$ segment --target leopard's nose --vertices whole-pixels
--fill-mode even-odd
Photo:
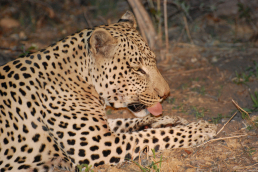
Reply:
[[[169,90],[168,92],[163,95],[162,98],[163,100],[167,98],[169,96],[170,92]]]
[[[168,98],[169,93],[170,95],[170,90],[168,89],[162,91],[157,88],[154,88],[154,89],[158,94],[159,97],[164,100],[167,96]]]
[[[150,86],[153,88],[161,99],[165,99],[169,94],[170,93],[170,89],[168,84],[158,70],[157,68],[156,73],[153,73],[153,79]]]

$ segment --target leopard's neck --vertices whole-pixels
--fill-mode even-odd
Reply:
[[[51,45],[45,49],[30,55],[26,56],[23,60],[27,62],[31,60],[36,70],[35,74],[42,79],[47,81],[44,82],[61,82],[63,83],[68,81],[75,82],[82,82],[86,85],[92,87],[92,80],[90,76],[90,71],[89,66],[90,62],[89,51],[89,45],[88,40],[91,34],[92,30],[84,29],[84,30],[66,37],[56,43]]]

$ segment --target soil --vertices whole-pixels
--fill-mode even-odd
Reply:
[[[219,131],[229,119],[236,112],[235,116],[215,138],[209,142],[200,146],[186,149],[178,149],[166,150],[156,153],[156,158],[143,154],[138,162],[145,168],[153,162],[159,162],[162,156],[161,171],[167,172],[196,171],[258,171],[258,142],[257,131],[258,113],[255,109],[258,105],[252,100],[251,95],[255,98],[255,92],[258,92],[258,50],[256,40],[256,34],[244,19],[231,20],[235,17],[215,17],[209,14],[201,14],[189,23],[191,37],[185,32],[184,28],[171,24],[169,30],[169,49],[167,53],[164,48],[155,50],[158,62],[158,67],[170,86],[170,96],[162,103],[164,116],[179,116],[191,121],[206,120],[217,125]],[[120,1],[114,11],[110,10],[104,14],[97,11],[98,6],[87,3],[80,5],[79,1],[61,3],[46,0],[41,3],[34,1],[27,1],[11,3],[3,1],[0,7],[0,52],[0,65],[19,56],[26,51],[32,52],[45,47],[67,35],[92,25],[106,24],[116,22],[119,18],[129,7],[126,1]],[[125,162],[116,166],[105,165],[92,169],[97,172],[134,171],[142,171],[135,162]],[[134,117],[127,109],[116,110],[107,108],[107,114],[109,118],[129,118]],[[232,100],[236,102],[241,108],[251,111],[249,116],[238,111]]]

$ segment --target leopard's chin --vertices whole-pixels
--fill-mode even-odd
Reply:
[[[139,103],[131,103],[127,105],[127,108],[137,117],[144,117],[148,115],[149,113],[147,109],[146,110],[147,106],[144,105]]]
[[[137,113],[141,111],[143,111],[141,110],[148,108],[146,106],[140,103],[131,103],[127,105],[127,108],[132,111],[132,112]]]

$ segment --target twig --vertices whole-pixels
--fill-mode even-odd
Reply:
[[[34,4],[38,4],[42,6],[44,7],[42,8],[45,8],[48,13],[48,17],[53,18],[55,17],[55,14],[53,9],[48,3],[40,1],[34,0],[25,0]]]
[[[158,28],[157,32],[158,30],[157,37],[157,42],[155,42],[155,46],[159,45],[159,47],[157,47],[158,49],[162,47],[163,44],[162,39],[162,24],[161,26],[162,22],[161,17],[162,17],[161,12],[161,4],[160,0],[156,0],[156,4],[158,5],[154,5],[153,0],[147,0],[147,1],[149,5],[150,9],[154,9],[155,11],[151,16],[152,16],[152,21],[158,20],[158,26],[157,30]],[[156,11],[155,9],[156,7],[157,9]]]
[[[188,25],[187,20],[185,16],[183,16],[183,19],[185,24],[185,28],[189,39],[190,39],[192,45],[193,44],[194,45],[193,41],[191,37]]]
[[[99,15],[98,17],[104,24],[108,24],[104,17],[103,17]]]
[[[236,165],[237,169],[250,168],[256,165],[258,165],[258,163],[253,164],[248,166],[241,166],[237,167]]]
[[[247,114],[248,114],[248,115],[250,119],[249,113],[247,112],[243,109],[232,99],[233,104],[235,105],[238,110],[243,112]]]
[[[177,40],[173,43],[172,50],[172,52],[178,43],[179,42],[180,42],[184,33],[184,28],[183,28]]]
[[[24,51],[20,49],[9,48],[7,47],[1,47],[0,45],[0,50],[5,50],[18,51]]]
[[[169,42],[168,35],[168,31],[167,16],[167,0],[164,0],[163,4],[164,10],[164,21],[165,33],[165,37],[166,51],[166,61],[167,59],[168,48],[169,44],[168,46]]]
[[[148,42],[149,45],[151,49],[156,49],[158,45],[157,44],[157,35],[154,27],[150,17],[149,15],[142,4],[139,0],[128,0],[128,2],[133,10],[137,20],[140,30],[142,36],[145,41]]]
[[[219,133],[218,131],[216,135],[218,135],[225,127],[233,118],[237,113],[236,111],[235,114],[226,122],[228,123],[225,123],[223,127],[219,130]]]
[[[92,28],[93,26],[91,22],[88,17],[86,8],[85,7],[84,11],[83,15],[84,13],[84,17],[89,26],[89,28]]]
[[[210,68],[197,68],[199,69],[194,69],[180,72],[168,73],[162,74],[165,75],[171,75],[169,76],[175,75],[179,75],[189,73],[199,71],[212,69]]]
[[[141,152],[140,150],[138,154],[139,158],[139,164],[141,165],[142,164],[141,161]]]
[[[230,137],[226,137],[214,139],[208,141],[201,144],[195,147],[199,147],[204,145],[210,142],[216,141],[219,140],[229,139],[233,138],[237,138],[247,136],[249,135],[247,134],[243,135],[235,136]]]
[[[162,25],[161,18],[161,4],[160,0],[157,0],[157,10],[159,14],[157,17],[158,17],[158,22],[159,20],[158,25],[158,38],[160,42],[161,46],[163,44],[162,41],[162,27],[161,23]]]
[[[248,112],[247,112],[243,109],[232,99],[232,101],[233,103],[240,112],[243,112],[248,115],[248,117],[254,127],[257,128],[254,122],[252,121],[250,116]]]

